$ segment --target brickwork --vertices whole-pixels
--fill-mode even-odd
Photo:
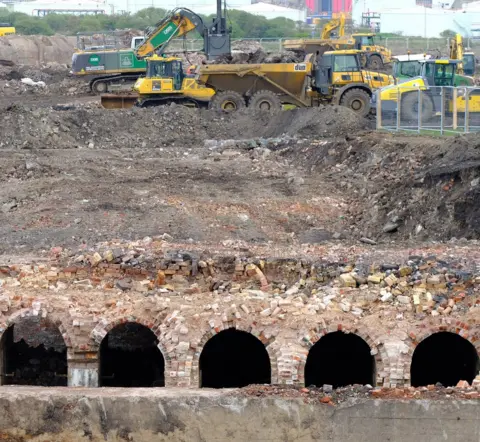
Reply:
[[[117,325],[127,322],[137,322],[149,328],[158,339],[158,346],[165,360],[165,381],[167,386],[199,387],[199,358],[206,342],[222,330],[233,328],[251,333],[264,344],[270,358],[272,384],[303,385],[305,364],[311,347],[327,333],[338,331],[356,334],[368,344],[375,361],[377,386],[409,386],[411,358],[417,344],[434,332],[451,331],[469,340],[480,350],[477,298],[480,290],[480,277],[474,264],[468,268],[453,255],[454,264],[430,256],[416,256],[395,264],[382,265],[359,260],[350,262],[343,258],[330,263],[324,260],[288,259],[254,259],[242,256],[206,257],[184,252],[157,252],[150,255],[137,249],[114,249],[71,257],[66,261],[59,258],[43,264],[0,266],[0,332],[27,317],[42,317],[58,327],[67,346],[69,367],[98,370],[99,347],[105,335]]]

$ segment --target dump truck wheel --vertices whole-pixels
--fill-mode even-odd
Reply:
[[[340,105],[344,106],[349,108],[359,115],[365,117],[369,114],[370,110],[370,95],[365,91],[359,88],[352,88],[354,89],[347,90],[342,96],[340,100]]]
[[[418,99],[418,92],[405,94],[401,99],[401,113],[400,118],[409,121],[418,121],[419,106]],[[432,101],[428,95],[423,97],[422,104],[422,121],[425,122],[429,121],[433,116],[433,105]]]
[[[377,55],[373,55],[369,57],[368,63],[368,67],[375,70],[382,69],[383,67],[383,62],[381,57]]]
[[[99,95],[103,94],[107,92],[108,88],[107,82],[99,80],[94,82],[93,83],[91,89],[93,90],[91,91],[98,95]]]
[[[246,106],[244,98],[236,92],[232,91],[225,91],[214,95],[210,103],[210,109],[223,110],[229,112],[237,110],[245,107]]]
[[[266,90],[262,90],[255,93],[252,97],[249,103],[249,107],[260,110],[265,111],[275,112],[281,110],[282,106],[281,102],[278,96],[274,93]]]

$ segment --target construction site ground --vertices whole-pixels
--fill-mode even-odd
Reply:
[[[2,136],[0,140],[1,170],[0,210],[1,254],[20,254],[46,250],[58,244],[70,247],[84,247],[109,238],[135,239],[166,233],[179,242],[215,244],[227,241],[242,242],[248,247],[271,244],[281,248],[299,244],[351,244],[360,241],[398,246],[433,241],[474,240],[480,236],[479,138],[474,135],[438,138],[375,132],[373,118],[361,119],[345,108],[332,106],[286,111],[276,115],[246,111],[233,114],[191,109],[178,106],[113,111],[100,108],[98,97],[90,96],[83,80],[65,79],[63,70],[50,66],[42,70],[3,67],[0,77],[5,93],[0,101]],[[45,86],[25,85],[20,79],[27,75],[35,81],[45,81]]]

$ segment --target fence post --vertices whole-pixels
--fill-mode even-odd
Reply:
[[[441,87],[441,110],[440,108],[441,114],[441,123],[440,121],[441,126],[440,131],[442,136],[444,133],[444,129],[445,109],[445,87]]]
[[[379,131],[382,127],[382,117],[381,100],[381,96],[380,89],[378,89],[373,93],[375,93],[377,98],[376,107],[376,127]]]
[[[406,37],[406,49],[409,50],[409,37]]]
[[[283,39],[281,38],[279,38],[279,52],[282,52],[283,50]]]
[[[426,51],[428,51],[430,49],[429,44],[429,40],[431,39],[427,38],[426,41],[427,39],[426,44]]]
[[[422,118],[423,100],[423,95],[421,90],[419,86],[418,91],[418,128],[417,128],[419,135],[421,132],[422,122]]]
[[[398,96],[397,102],[396,129],[398,131],[400,130],[401,122],[401,103],[402,95],[400,92],[400,87],[397,87],[397,98]]]
[[[452,122],[453,130],[455,130],[458,128],[458,124],[457,105],[457,100],[458,92],[456,87],[454,87],[453,90],[452,109],[452,118],[453,116]]]
[[[469,132],[469,88],[466,87],[465,90],[465,127],[464,132],[467,133]]]

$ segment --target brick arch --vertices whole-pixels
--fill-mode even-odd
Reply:
[[[275,339],[274,335],[269,336],[265,334],[265,327],[259,327],[256,322],[247,323],[240,321],[230,320],[228,321],[223,321],[218,325],[214,326],[210,325],[208,329],[204,330],[200,339],[195,346],[195,350],[191,356],[192,360],[192,363],[190,375],[190,385],[197,388],[200,384],[199,373],[199,362],[201,354],[206,343],[214,336],[224,330],[231,329],[231,328],[248,333],[260,340],[264,345],[269,357],[271,370],[271,384],[278,384],[278,372],[277,351],[275,351],[271,345]],[[186,377],[190,374],[186,373]]]
[[[452,323],[436,323],[430,325],[420,332],[418,330],[409,332],[409,352],[408,365],[406,366],[406,370],[410,375],[411,371],[411,365],[414,352],[418,345],[426,339],[434,334],[441,332],[448,332],[456,334],[470,342],[476,350],[480,359],[480,328],[475,324],[471,325],[461,321],[452,321]]]
[[[56,315],[52,313],[48,313],[47,309],[43,308],[38,310],[32,307],[28,308],[25,308],[18,311],[9,316],[4,323],[0,323],[0,339],[6,330],[11,326],[19,322],[22,318],[37,317],[46,320],[58,328],[61,334],[65,344],[68,349],[72,348],[72,339],[70,334],[67,328],[64,324],[62,320]]]
[[[305,367],[308,355],[310,350],[314,344],[327,334],[339,331],[346,333],[352,333],[363,339],[367,343],[370,348],[372,356],[374,356],[375,366],[375,381],[377,386],[383,386],[385,374],[390,372],[390,361],[382,341],[379,336],[375,336],[374,332],[362,325],[358,327],[351,325],[344,325],[336,323],[330,325],[322,324],[310,330],[301,338],[300,343],[305,349],[305,351],[298,367],[298,379],[305,383]]]
[[[165,386],[171,386],[171,380],[169,374],[171,370],[171,359],[162,340],[160,332],[157,325],[154,321],[132,316],[123,316],[113,319],[100,321],[92,331],[90,336],[98,348],[98,352],[99,352],[100,345],[104,337],[113,329],[117,326],[128,322],[135,323],[145,326],[153,332],[158,341],[157,346],[161,353],[164,359],[164,365]],[[98,360],[100,360],[100,355],[98,354]]]

